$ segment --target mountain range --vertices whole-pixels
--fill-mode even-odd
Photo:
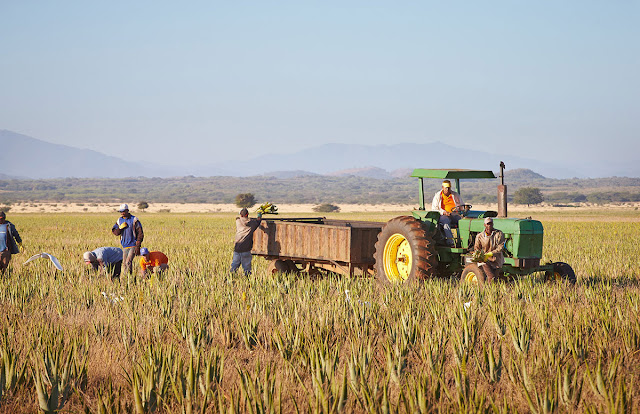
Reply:
[[[526,158],[466,148],[458,148],[442,142],[423,144],[402,143],[386,145],[325,144],[288,154],[266,154],[246,161],[230,161],[204,166],[160,166],[145,162],[132,162],[91,150],[55,144],[7,130],[0,130],[0,179],[17,178],[39,179],[72,177],[85,178],[118,178],[143,176],[148,177],[207,176],[269,176],[285,178],[313,175],[346,176],[350,175],[382,179],[405,176],[414,168],[465,168],[497,171],[500,161],[504,161],[508,169],[529,169],[547,177],[559,178],[584,177],[586,172],[563,165],[557,165]],[[627,165],[612,170],[610,175],[640,176],[640,167]]]

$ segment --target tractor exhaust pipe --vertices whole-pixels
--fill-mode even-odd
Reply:
[[[505,164],[501,160],[500,165],[500,185],[498,185],[498,217],[507,217],[507,187],[504,183],[504,174]]]

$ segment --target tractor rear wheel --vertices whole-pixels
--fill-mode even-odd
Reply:
[[[435,244],[424,228],[421,222],[410,216],[399,216],[386,223],[379,234],[375,247],[375,263],[376,277],[382,284],[401,284],[409,281],[430,279],[436,277],[438,264]]]
[[[575,273],[569,264],[562,262],[554,262],[553,265],[553,272],[547,271],[545,274],[545,278],[547,281],[566,282],[571,284],[575,284],[577,279]]]
[[[493,282],[493,277],[489,272],[488,276],[484,271],[484,269],[476,263],[471,263],[466,265],[463,271],[460,279],[461,283],[473,284],[478,285],[482,285]]]

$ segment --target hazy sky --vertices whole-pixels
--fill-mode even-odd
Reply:
[[[369,144],[445,142],[456,146],[493,148],[503,153],[556,161],[565,159],[634,161],[640,148],[640,3],[633,1],[518,1],[462,2],[320,1],[264,2],[62,1],[36,2],[0,0],[0,127],[55,143],[96,150],[130,160],[141,159],[166,164],[199,164],[269,153],[289,152],[330,142]]]

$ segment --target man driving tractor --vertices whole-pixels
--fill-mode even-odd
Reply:
[[[458,213],[459,207],[463,205],[460,195],[451,189],[451,182],[445,179],[442,183],[442,190],[437,192],[434,196],[431,211],[438,211],[440,214],[439,223],[443,228],[446,238],[447,243],[450,247],[454,247],[455,243],[451,229],[451,226],[457,224],[461,217]]]

